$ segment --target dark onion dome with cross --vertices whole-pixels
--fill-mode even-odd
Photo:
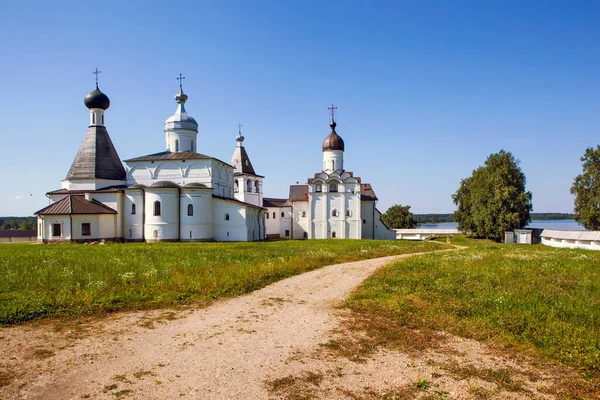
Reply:
[[[108,109],[110,105],[110,101],[108,97],[104,93],[100,91],[96,84],[96,89],[89,93],[85,97],[84,102],[87,108],[91,109],[95,108],[104,110]]]
[[[85,104],[88,109],[93,109],[93,108],[105,110],[109,108],[110,104],[110,100],[104,93],[99,90],[98,85],[98,74],[102,72],[97,69],[92,73],[96,75],[96,89],[86,95],[84,101]]]
[[[328,151],[339,150],[344,151],[345,145],[343,139],[336,133],[335,129],[337,125],[334,119],[334,114],[337,107],[334,107],[332,103],[332,106],[327,108],[331,111],[331,123],[330,121],[331,132],[325,139],[322,144],[322,151]]]

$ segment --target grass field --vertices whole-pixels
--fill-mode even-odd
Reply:
[[[500,344],[504,348],[535,355],[554,363],[572,366],[598,390],[600,383],[600,252],[551,248],[546,246],[503,245],[490,242],[455,238],[453,243],[470,245],[469,249],[457,252],[432,254],[397,262],[379,271],[362,285],[345,304],[364,320],[370,335],[379,338],[381,343],[393,343],[404,328],[422,332],[443,330],[461,336]]]
[[[78,315],[135,308],[152,308],[244,294],[281,279],[326,265],[391,255],[427,251],[445,247],[439,244],[399,241],[313,240],[242,243],[151,243],[107,244],[103,246],[89,246],[77,244],[14,244],[0,245],[0,326],[41,318],[64,315]]]

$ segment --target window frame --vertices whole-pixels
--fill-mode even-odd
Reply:
[[[81,225],[81,236],[91,236],[91,223],[89,222],[82,222]],[[86,228],[88,229],[83,229]]]
[[[188,204],[187,209],[187,214],[188,216],[192,216],[194,215],[194,211],[193,208],[194,210],[193,204]]]
[[[162,209],[161,204],[162,203],[158,200],[156,200],[155,202],[154,200],[153,215],[154,216],[161,216]]]

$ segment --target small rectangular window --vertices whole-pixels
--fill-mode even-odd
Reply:
[[[56,237],[60,237],[62,235],[61,230],[61,224],[59,223],[54,223],[52,226],[52,236]]]
[[[91,224],[89,223],[82,223],[81,228],[81,232],[82,236],[90,236],[91,234]]]
[[[288,237],[289,237],[290,231],[289,230],[285,230],[285,236]]]
[[[266,219],[269,219],[269,215],[270,215],[267,211],[266,215]]]
[[[272,214],[274,220],[276,217],[276,213],[274,212]]]

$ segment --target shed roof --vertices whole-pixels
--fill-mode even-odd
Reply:
[[[365,184],[361,184],[361,200],[368,201],[373,201],[378,200],[378,199],[371,185],[367,183]]]
[[[289,199],[269,198],[263,198],[263,207],[282,207],[291,206]]]
[[[90,200],[86,200],[84,196],[80,195],[69,195],[58,201],[34,213],[36,215],[58,215],[81,214],[118,214],[115,210],[94,199]]]
[[[212,197],[218,199],[231,202],[236,203],[240,205],[249,207],[254,208],[263,209],[263,207],[256,206],[256,205],[244,202],[241,201],[234,198],[229,198],[221,196],[215,195],[213,193]]]
[[[308,186],[306,185],[290,185],[289,196],[289,200],[292,201],[308,201]]]

